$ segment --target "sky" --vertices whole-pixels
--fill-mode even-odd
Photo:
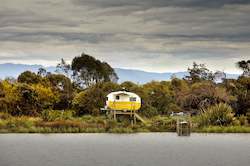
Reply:
[[[209,69],[214,71],[219,70],[231,73],[240,73],[235,64],[237,61],[250,59],[250,0],[0,0],[0,63],[4,63],[41,64],[46,66],[55,65],[63,58],[69,62],[75,57],[84,52],[110,64],[114,67],[133,69],[139,69],[147,71],[160,72],[171,72],[184,71],[191,66],[194,61],[198,63],[205,63]]]

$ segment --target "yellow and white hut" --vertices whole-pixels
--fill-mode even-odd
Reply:
[[[123,91],[118,91],[116,92],[111,92],[111,93],[107,95],[106,104],[107,108],[113,110],[115,110],[120,111],[118,110],[136,111],[140,109],[141,105],[141,98],[136,94],[131,92]]]

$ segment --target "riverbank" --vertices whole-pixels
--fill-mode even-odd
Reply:
[[[75,118],[61,119],[57,119],[46,121],[41,118],[37,117],[28,117],[26,116],[16,117],[5,115],[0,117],[0,133],[130,133],[163,132],[176,132],[176,119],[171,117],[165,116],[159,116],[147,119],[147,124],[138,123],[132,126],[128,119],[122,119],[118,122],[111,120],[104,116],[84,116]],[[227,126],[218,126],[198,127],[195,118],[193,118],[193,123],[192,132],[205,133],[250,133],[250,125],[239,125],[239,124]]]

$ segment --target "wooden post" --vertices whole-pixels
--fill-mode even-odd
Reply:
[[[113,111],[114,117],[115,122],[117,120],[116,115],[116,111],[115,110]]]
[[[135,111],[133,111],[134,124],[136,124],[136,120]]]

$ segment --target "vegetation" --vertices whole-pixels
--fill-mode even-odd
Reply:
[[[186,112],[192,114],[193,130],[199,132],[249,132],[250,116],[250,91],[249,60],[238,62],[237,65],[244,73],[237,79],[227,79],[224,73],[219,71],[213,73],[203,64],[198,64],[194,63],[192,67],[188,69],[189,75],[183,79],[173,77],[171,81],[154,81],[141,85],[127,81],[120,84],[116,83],[118,78],[115,72],[108,63],[100,61],[89,55],[83,53],[82,55],[74,58],[71,65],[66,63],[63,59],[58,63],[56,73],[50,73],[42,68],[36,73],[26,71],[20,74],[17,80],[11,79],[7,79],[0,81],[0,132],[37,132],[42,133],[65,132],[112,132],[119,133],[144,132],[175,131],[176,125],[176,120],[169,114],[179,112]],[[106,95],[110,92],[125,89],[137,93],[142,99],[142,106],[138,113],[146,119],[147,119],[148,125],[138,123],[132,127],[128,120],[124,120],[116,122],[108,118],[100,109],[104,107]]]
[[[234,114],[232,113],[233,111],[231,107],[228,104],[222,103],[211,106],[208,108],[200,110],[202,111],[202,112],[199,117],[200,122],[199,123],[200,126],[208,126],[212,125],[219,126],[227,126],[232,124],[234,119]]]

